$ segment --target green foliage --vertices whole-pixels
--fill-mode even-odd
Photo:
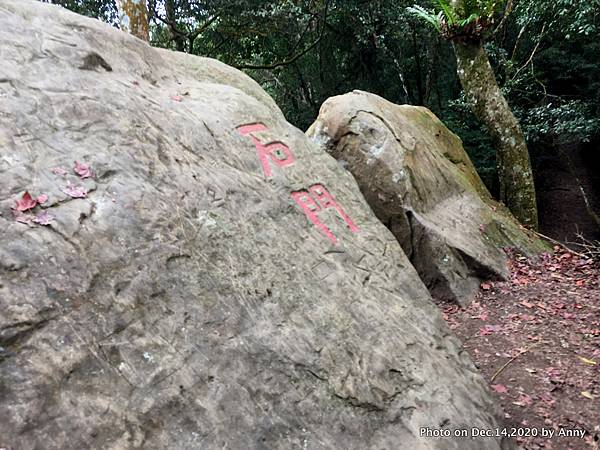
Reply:
[[[568,142],[588,142],[600,136],[600,68],[596,62],[600,59],[600,44],[594,34],[588,34],[589,29],[598,31],[600,17],[599,0],[561,0],[541,6],[540,2],[525,0],[519,2],[514,14],[512,36],[517,36],[529,30],[528,39],[518,38],[494,44],[498,51],[492,52],[496,55],[497,73],[501,74],[505,92],[521,121],[531,144],[551,143],[558,145]]]
[[[98,18],[111,24],[116,25],[118,16],[116,3],[115,0],[40,0],[43,2],[58,5],[83,15],[91,17]]]
[[[460,13],[451,5],[449,1],[445,0],[437,0],[437,5],[440,9],[443,14],[443,16],[448,24],[453,25],[458,22]]]
[[[440,37],[444,33],[484,32],[497,24],[506,7],[506,1],[389,0],[163,0],[150,0],[152,45],[216,58],[244,70],[261,84],[275,99],[289,120],[305,130],[315,118],[322,103],[329,97],[357,89],[373,92],[393,102],[424,105],[435,111],[462,139],[486,183],[493,191],[495,184],[495,159],[492,143],[465,103],[456,76],[455,58],[450,44]],[[569,141],[593,140],[599,137],[600,99],[600,44],[597,39],[600,29],[600,0],[519,0],[498,33],[486,35],[486,48],[503,91],[522,124],[532,145]],[[50,0],[76,12],[117,24],[115,0]]]
[[[441,25],[444,18],[444,11],[439,11],[438,13],[432,12],[418,5],[413,5],[412,7],[406,8],[408,12],[423,20],[431,25],[439,32],[441,32]]]
[[[593,137],[600,135],[600,118],[591,114],[590,107],[587,103],[577,100],[569,100],[556,105],[551,103],[538,107],[520,111],[521,122],[529,140],[533,142],[550,142],[554,144],[563,144],[576,141],[587,143],[591,141]]]
[[[493,22],[494,16],[501,11],[503,5],[505,0],[461,0],[453,2],[449,0],[434,0],[434,10],[428,10],[418,4],[408,8],[408,11],[425,22],[431,25],[447,39],[454,39],[460,37],[474,37],[479,39],[488,29]]]
[[[465,150],[471,159],[477,170],[482,180],[492,194],[497,195],[499,188],[499,184],[496,163],[496,157],[493,142],[486,132],[485,127],[473,114],[470,107],[467,102],[465,96],[461,95],[458,99],[449,102],[441,114],[447,127],[461,138]]]
[[[522,0],[517,4],[516,13],[516,21],[520,26],[533,25],[538,25],[545,22],[549,28],[558,30],[563,38],[567,40],[575,39],[579,36],[592,36],[600,31],[600,0],[555,0],[551,2],[541,2],[538,0]]]

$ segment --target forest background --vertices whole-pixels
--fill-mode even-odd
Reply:
[[[375,93],[395,103],[426,106],[439,116],[449,128],[461,137],[482,178],[492,193],[497,195],[499,187],[494,148],[486,129],[472,114],[457,76],[455,55],[451,45],[429,24],[409,10],[416,5],[431,11],[441,2],[422,0],[148,0],[151,45],[214,58],[243,70],[260,83],[275,100],[291,123],[305,131],[317,116],[320,106],[327,98],[357,89]],[[486,37],[485,47],[500,87],[523,128],[532,158],[533,172],[539,176],[546,155],[562,154],[563,170],[572,169],[569,152],[583,152],[593,165],[600,161],[597,145],[600,141],[600,0],[509,0],[501,4],[503,11],[492,33]],[[116,0],[44,0],[119,26]]]

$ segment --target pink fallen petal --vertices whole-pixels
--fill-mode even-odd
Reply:
[[[48,199],[49,198],[48,195],[44,194],[41,195],[36,198],[37,202],[40,204],[41,204],[45,203]]]
[[[73,170],[83,179],[92,177],[93,175],[91,168],[89,165],[84,163],[80,163],[79,161],[75,161],[74,164],[75,164]]]
[[[82,186],[76,186],[69,183],[67,186],[62,189],[62,193],[63,192],[73,198],[85,198],[87,195],[87,190]]]
[[[532,404],[532,397],[526,394],[522,393],[519,398],[517,402],[523,405],[528,406]]]
[[[501,325],[485,325],[484,327],[480,328],[480,332],[479,334],[483,336],[488,335],[490,335],[496,332],[502,331],[502,329],[503,329]]]
[[[32,222],[35,218],[35,216],[31,214],[19,214],[15,216],[15,220],[18,222],[27,224]]]
[[[539,396],[541,400],[550,405],[556,404],[555,403],[555,401],[550,393],[543,393],[539,395]]]
[[[181,102],[183,99],[182,97],[178,95],[175,95],[171,97],[172,100],[177,102]]]
[[[478,319],[483,321],[487,321],[488,319],[488,312],[486,311],[484,311],[479,314],[480,315],[472,316],[470,317],[473,319]]]
[[[33,208],[37,205],[38,201],[37,200],[32,198],[29,192],[25,191],[25,192],[20,199],[16,200],[16,206],[13,208],[19,211],[26,211]]]
[[[63,169],[59,167],[55,167],[51,169],[51,171],[52,173],[58,175],[65,175],[67,172]]]
[[[33,221],[34,222],[41,225],[50,225],[53,220],[54,220],[54,216],[53,216],[47,212],[43,212],[34,218]]]
[[[493,384],[495,385],[491,385],[491,387],[495,392],[500,393],[507,393],[508,391],[507,387],[501,384]]]

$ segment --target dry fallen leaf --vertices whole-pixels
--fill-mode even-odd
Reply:
[[[480,328],[479,333],[481,336],[490,335],[496,332],[502,331],[502,326],[500,325],[485,325],[484,327]]]
[[[579,359],[586,364],[592,365],[596,365],[597,363],[598,362],[579,356],[578,357]]]
[[[26,211],[35,207],[38,203],[37,199],[33,199],[27,190],[25,192],[20,199],[16,200],[16,205],[14,209],[21,212]]]
[[[532,397],[526,394],[521,393],[519,398],[518,401],[512,403],[515,405],[523,407],[532,405]]]
[[[507,387],[501,384],[493,384],[495,385],[491,385],[491,387],[495,392],[500,393],[507,393],[508,391]]]
[[[476,319],[482,320],[483,321],[487,321],[489,316],[487,311],[484,311],[479,314],[480,315],[475,316],[471,316],[471,318]]]
[[[34,222],[41,225],[50,225],[53,220],[54,220],[54,216],[46,212],[43,212],[34,218],[33,221]]]
[[[581,393],[581,397],[582,396],[589,399],[595,399],[595,395],[594,397],[590,392],[586,391],[582,391]]]
[[[51,169],[51,171],[52,173],[58,175],[64,175],[67,173],[66,170],[63,169],[59,167],[55,167]]]
[[[77,186],[73,185],[70,183],[68,183],[67,186],[62,189],[62,193],[63,192],[73,198],[85,198],[87,195],[87,190],[82,186]]]
[[[92,177],[93,175],[91,168],[88,164],[82,163],[78,162],[80,161],[76,161],[75,160],[73,169],[75,172],[77,174],[83,179]]]
[[[31,223],[35,218],[35,216],[31,214],[25,214],[19,213],[19,214],[15,216],[15,220],[18,222],[26,224]]]

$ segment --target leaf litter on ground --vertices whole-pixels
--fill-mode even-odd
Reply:
[[[484,376],[489,380],[496,376],[489,386],[498,396],[505,412],[507,426],[547,428],[578,428],[586,431],[586,438],[555,438],[551,440],[540,436],[522,437],[516,440],[524,449],[561,449],[586,450],[597,449],[600,441],[600,363],[600,266],[589,259],[571,253],[560,247],[555,247],[553,253],[547,253],[534,260],[509,252],[510,279],[506,281],[483,282],[476,300],[465,310],[449,304],[441,304],[444,319],[459,337]]]

